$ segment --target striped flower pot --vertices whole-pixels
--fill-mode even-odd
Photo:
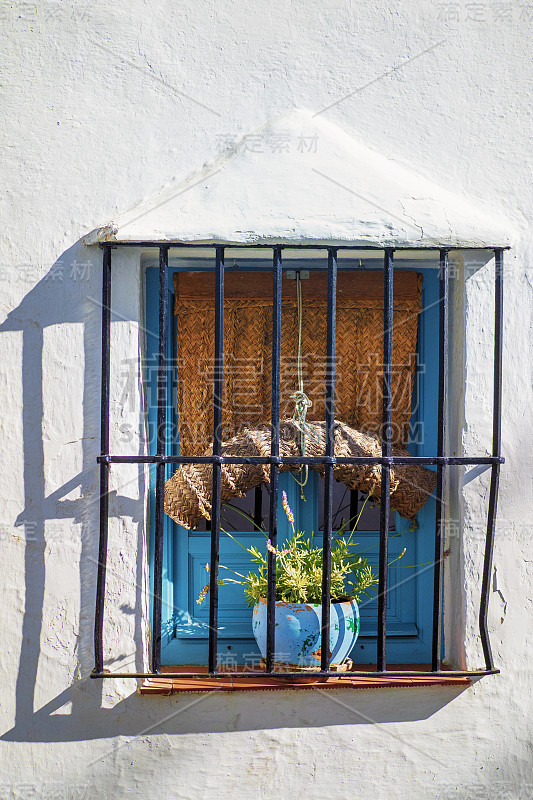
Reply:
[[[275,605],[275,661],[302,666],[320,665],[321,657],[321,640],[322,606],[318,604],[277,601]],[[360,624],[358,605],[354,600],[344,602],[332,603],[330,607],[330,665],[340,665],[352,651],[358,637]],[[266,639],[267,601],[261,597],[253,610],[252,622],[253,632],[262,655],[266,658]]]

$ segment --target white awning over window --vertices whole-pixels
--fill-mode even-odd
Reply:
[[[443,246],[472,248],[509,245],[513,237],[511,227],[498,212],[479,208],[462,196],[443,189],[431,181],[373,151],[324,118],[302,110],[294,110],[237,141],[210,163],[183,181],[173,183],[85,237],[86,245],[106,241],[130,242],[281,243],[295,242],[334,245],[413,247]]]

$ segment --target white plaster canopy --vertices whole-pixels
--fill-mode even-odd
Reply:
[[[425,246],[476,247],[504,246],[510,243],[511,231],[501,216],[473,205],[461,195],[448,191],[364,146],[334,124],[303,110],[292,111],[235,143],[219,157],[181,182],[175,182],[84,238],[86,244],[108,241],[127,242],[176,242],[266,244],[274,242],[296,242],[324,244],[352,244],[356,246]]]

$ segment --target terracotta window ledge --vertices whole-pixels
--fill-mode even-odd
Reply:
[[[212,677],[207,675],[203,678],[194,677],[188,678],[151,677],[144,680],[139,690],[141,694],[158,694],[169,695],[180,692],[244,691],[302,689],[311,689],[318,686],[325,688],[380,688],[435,686],[469,686],[472,680],[467,676],[461,676],[429,673],[430,665],[424,664],[412,664],[410,665],[389,665],[390,671],[427,671],[428,675],[404,676],[366,676],[342,675],[325,678],[313,675],[292,677],[269,677],[258,671],[255,677]],[[196,673],[202,672],[205,668],[186,665],[188,666],[164,666],[165,672]],[[375,664],[358,667],[365,672],[375,669]],[[244,671],[238,667],[235,671]]]

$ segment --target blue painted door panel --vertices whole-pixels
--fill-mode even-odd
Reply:
[[[431,497],[418,516],[418,530],[409,531],[409,522],[395,515],[396,529],[389,533],[389,559],[390,563],[406,548],[405,557],[389,566],[389,593],[387,611],[387,659],[389,663],[421,663],[430,661],[431,647],[433,565],[435,502]],[[201,590],[210,580],[205,567],[210,557],[210,536],[208,531],[188,531],[165,518],[163,590],[163,645],[162,660],[164,664],[206,664],[208,652],[208,598],[199,606],[196,601]],[[438,272],[433,269],[423,269],[423,311],[419,319],[419,367],[413,399],[410,452],[415,455],[433,455],[436,451],[437,390],[438,368]],[[228,668],[240,664],[257,665],[260,655],[251,631],[251,610],[246,606],[242,586],[220,586],[219,593],[219,663]],[[319,510],[317,473],[310,473],[305,492],[306,502],[299,500],[300,489],[289,474],[280,475],[280,489],[287,492],[297,528],[308,532],[317,530]],[[376,663],[377,598],[361,600],[361,632],[352,656],[357,663]],[[146,357],[148,366],[156,363],[158,340],[158,270],[150,268],[146,272],[147,322]],[[254,567],[248,554],[221,532],[220,563],[244,575]],[[155,451],[157,380],[155,369],[149,369],[146,376],[150,453]],[[358,553],[365,556],[377,572],[379,533],[357,530]],[[246,546],[253,544],[265,552],[266,537],[258,531],[231,532]],[[167,414],[175,432],[177,419],[175,375],[169,387]],[[176,332],[174,320],[171,314],[168,358],[175,359]],[[281,540],[290,532],[282,510],[278,515],[279,535]],[[151,490],[150,527],[153,542],[154,495]],[[178,452],[178,445],[170,438],[167,453]],[[173,285],[172,270],[170,276],[169,291]],[[152,488],[155,484],[155,471],[152,472]],[[175,467],[168,465],[168,477]]]

